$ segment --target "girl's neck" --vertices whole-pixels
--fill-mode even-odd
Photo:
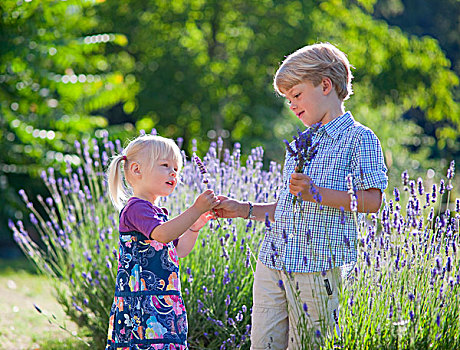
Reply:
[[[144,200],[148,201],[155,205],[155,204],[157,197],[158,196],[151,196],[141,193],[134,191],[133,195],[138,198]]]

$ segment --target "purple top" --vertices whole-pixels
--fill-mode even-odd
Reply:
[[[150,202],[136,197],[131,197],[126,204],[121,213],[119,224],[119,232],[125,232],[136,231],[141,233],[150,239],[150,235],[153,229],[167,221],[168,212],[166,208],[162,208],[155,206]]]

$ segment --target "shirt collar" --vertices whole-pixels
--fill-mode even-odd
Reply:
[[[346,113],[323,125],[318,129],[318,133],[320,134],[324,133],[328,134],[332,138],[336,138],[344,131],[348,128],[353,125],[354,119],[351,112],[347,111]]]

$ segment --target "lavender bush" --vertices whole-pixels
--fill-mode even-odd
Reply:
[[[460,325],[459,320],[460,310],[459,289],[460,277],[458,245],[459,239],[460,202],[458,198],[451,204],[452,182],[455,168],[452,162],[447,173],[447,180],[441,179],[440,183],[425,186],[422,179],[411,180],[407,172],[402,173],[402,191],[395,187],[391,197],[386,202],[379,216],[373,215],[361,224],[359,232],[359,255],[358,262],[345,284],[342,299],[342,312],[341,316],[342,338],[337,344],[347,348],[414,349],[460,349]],[[327,346],[332,347],[332,340]]]
[[[36,209],[23,190],[21,194],[30,212],[30,220],[40,235],[41,243],[34,242],[21,221],[9,223],[16,241],[28,257],[36,264],[40,271],[49,276],[55,288],[57,299],[71,319],[81,327],[83,333],[92,337],[95,348],[102,348],[105,342],[110,308],[113,298],[117,265],[118,225],[118,215],[106,193],[107,188],[103,173],[110,156],[121,151],[121,144],[118,140],[113,143],[104,135],[102,139],[93,139],[75,145],[81,164],[75,170],[68,163],[66,177],[57,177],[53,169],[44,172],[42,177],[51,194],[49,198],[37,198],[41,208]],[[228,348],[248,347],[250,327],[250,307],[252,303],[252,271],[264,223],[245,222],[241,220],[222,219],[211,223],[201,231],[195,250],[185,259],[181,259],[182,287],[190,321],[189,340],[192,348],[219,348],[223,345]],[[212,188],[218,193],[252,201],[274,200],[279,184],[280,166],[273,163],[269,172],[262,170],[263,148],[254,149],[248,158],[245,167],[241,166],[239,145],[231,152],[220,143],[212,145],[204,159],[209,173],[208,183],[203,183],[203,175],[190,160],[184,159],[184,166],[181,177],[182,183],[171,196],[161,202],[174,216],[185,210],[206,187]]]
[[[106,336],[107,322],[113,297],[117,264],[117,214],[106,194],[107,190],[103,175],[109,159],[115,148],[120,151],[121,147],[119,142],[114,143],[108,142],[106,134],[102,141],[105,145],[104,149],[100,150],[96,139],[75,144],[75,148],[80,160],[80,165],[76,170],[67,162],[66,177],[62,178],[57,176],[52,168],[41,174],[51,196],[47,198],[37,197],[40,208],[36,209],[22,189],[20,193],[30,212],[30,222],[34,225],[40,236],[40,242],[36,243],[25,229],[22,222],[10,223],[16,241],[25,253],[36,265],[41,272],[49,276],[53,284],[58,302],[62,305],[65,312],[82,330],[83,334],[89,334],[97,348],[102,348]]]
[[[421,179],[413,181],[404,173],[402,190],[391,191],[379,215],[371,215],[360,225],[359,260],[350,276],[345,280],[340,322],[342,337],[338,339],[324,339],[324,347],[405,349],[432,348],[458,348],[460,335],[458,284],[460,280],[458,253],[459,200],[454,201],[454,208],[444,205],[451,202],[453,170],[452,166],[446,179],[440,184],[424,186]],[[103,172],[109,157],[122,149],[119,141],[110,142],[105,134],[101,139],[90,140],[76,145],[76,152],[80,158],[80,166],[75,169],[68,165],[66,177],[57,177],[51,168],[42,175],[51,195],[48,199],[38,198],[41,207],[38,211],[22,191],[23,197],[30,212],[30,220],[40,234],[42,243],[33,242],[22,222],[10,222],[16,241],[42,272],[49,276],[55,287],[57,298],[66,312],[93,340],[95,348],[103,348],[115,283],[118,216],[107,195]],[[189,256],[181,260],[182,288],[189,318],[189,341],[191,349],[249,349],[253,272],[260,242],[269,225],[238,219],[219,219],[202,229],[195,248]],[[174,216],[186,209],[206,186],[216,192],[243,200],[260,201],[274,201],[281,185],[281,166],[271,162],[268,172],[262,169],[263,148],[254,148],[243,166],[238,143],[233,150],[223,149],[221,141],[211,146],[203,161],[208,173],[203,173],[189,160],[185,159],[181,182],[173,194],[161,202]],[[310,348],[306,341],[304,349]]]

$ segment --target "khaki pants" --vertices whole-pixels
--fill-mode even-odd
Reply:
[[[288,348],[292,350],[315,348],[320,344],[321,336],[326,332],[339,335],[338,321],[339,305],[339,294],[341,290],[341,273],[340,266],[324,273],[293,273],[289,275],[285,272],[268,268],[258,260],[254,280],[252,317],[251,350],[269,349],[274,350],[284,350]]]

